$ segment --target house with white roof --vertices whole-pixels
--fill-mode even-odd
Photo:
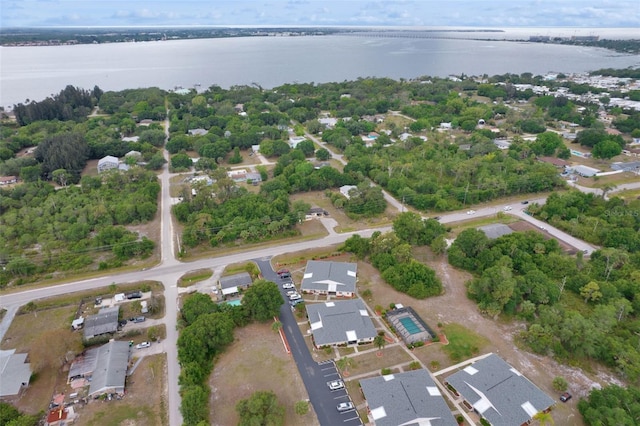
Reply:
[[[435,382],[426,370],[416,370],[396,374],[379,376],[361,380],[360,385],[368,406],[368,415],[372,425],[379,426],[415,425],[444,426],[457,426],[458,424]]]
[[[291,136],[289,139],[289,147],[290,145],[291,149],[295,149],[299,143],[304,142],[302,141],[308,140],[303,136]]]
[[[469,406],[493,426],[510,426],[527,424],[537,413],[546,411],[556,402],[543,392],[517,370],[495,354],[491,354],[484,358],[476,361],[459,371],[446,378],[445,384],[452,386],[465,399],[465,405]]]
[[[339,188],[341,194],[348,199],[350,199],[350,191],[355,190],[357,190],[357,186],[355,185],[344,185]]]
[[[313,337],[314,345],[318,348],[329,346],[371,343],[377,334],[375,327],[363,302],[359,299],[334,301],[324,303],[306,304],[306,309]]]
[[[308,261],[301,284],[301,291],[307,293],[347,297],[353,297],[356,287],[357,263],[322,261]]]
[[[117,157],[111,156],[108,155],[99,160],[97,168],[99,173],[112,169],[117,169],[119,165],[119,160]]]

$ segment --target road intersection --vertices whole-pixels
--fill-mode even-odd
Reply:
[[[328,235],[320,239],[291,243],[282,246],[252,249],[239,253],[230,254],[189,262],[182,262],[176,258],[176,244],[171,215],[172,199],[169,192],[171,175],[166,164],[160,176],[162,185],[161,196],[161,239],[160,244],[161,262],[155,267],[140,271],[117,273],[106,276],[51,286],[29,289],[17,292],[8,292],[0,296],[0,307],[7,310],[0,324],[0,342],[8,329],[19,307],[32,301],[85,290],[106,287],[115,282],[119,283],[138,282],[145,280],[153,280],[162,282],[165,289],[165,316],[161,321],[165,324],[167,335],[162,347],[167,355],[168,374],[169,424],[174,425],[182,424],[178,379],[179,375],[179,367],[176,343],[178,338],[177,319],[179,291],[177,285],[178,279],[188,271],[205,268],[212,269],[222,269],[228,264],[245,262],[249,259],[268,259],[277,255],[343,243],[347,239],[356,233],[366,238],[376,231],[385,232],[391,230],[391,226],[339,234],[330,229]],[[516,216],[544,230],[554,237],[588,254],[592,253],[596,248],[528,215],[525,211],[528,205],[518,203],[504,213]],[[497,216],[503,205],[477,208],[472,215],[464,211],[443,215],[438,220],[444,224],[471,220],[481,217]],[[408,211],[404,205],[384,191],[385,197],[398,211]],[[640,187],[640,183],[619,187],[609,193],[619,190]],[[544,204],[546,197],[529,200],[529,203]],[[330,151],[334,158],[344,163],[344,159]],[[308,136],[321,146],[326,146],[309,134]],[[169,123],[167,119],[164,126],[168,136]],[[260,264],[261,268],[266,270],[267,265]],[[169,155],[165,150],[165,159]],[[332,221],[324,221],[330,225]]]

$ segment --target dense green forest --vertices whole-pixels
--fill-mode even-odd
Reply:
[[[530,206],[531,210],[548,219],[552,224],[605,247],[593,253],[587,261],[579,252],[576,258],[561,253],[556,240],[546,240],[538,233],[514,233],[490,241],[483,232],[473,229],[465,230],[455,240],[448,252],[449,263],[472,272],[477,276],[468,284],[469,295],[477,301],[480,309],[490,315],[503,314],[520,317],[528,322],[528,328],[519,336],[533,351],[565,360],[597,360],[612,368],[626,380],[637,382],[640,378],[640,356],[635,336],[640,330],[637,314],[640,310],[640,257],[637,248],[629,251],[624,241],[636,241],[638,234],[637,218],[629,213],[638,207],[625,207],[618,198],[610,201],[573,191],[565,195],[551,195],[544,207]],[[593,209],[601,215],[601,222],[590,218],[587,200],[593,200]],[[611,210],[596,207],[610,203]],[[614,233],[614,238],[609,241],[607,233]],[[561,216],[574,220],[562,222]],[[598,223],[604,228],[597,232]]]
[[[17,283],[57,271],[78,271],[90,268],[98,261],[101,269],[117,266],[131,258],[148,256],[154,248],[154,242],[133,232],[126,230],[125,226],[149,221],[155,216],[160,186],[154,173],[137,168],[123,173],[108,173],[99,177],[83,176],[79,185],[55,190],[50,184],[40,181],[26,183],[10,189],[0,189],[0,260],[6,266],[0,273],[0,285],[4,286],[15,278]]]

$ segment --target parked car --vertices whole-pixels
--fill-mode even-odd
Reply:
[[[295,285],[291,282],[287,282],[282,285],[283,290],[284,289],[291,289],[295,288]]]
[[[130,293],[129,292],[126,296],[126,298],[130,300],[133,299],[137,299],[142,298],[142,293],[138,291]]]
[[[523,201],[520,203],[525,205],[529,203],[529,201],[527,200]]]
[[[475,214],[475,211],[473,210],[468,210],[466,214],[469,215]]]
[[[292,307],[294,307],[299,304],[304,303],[304,300],[302,298],[298,299],[292,300],[289,302]]]
[[[292,300],[296,300],[301,299],[301,296],[297,293],[293,293],[295,294],[288,295],[289,299]]]
[[[285,272],[279,275],[281,279],[290,279],[291,277],[290,273],[289,272]]]
[[[328,381],[328,385],[331,391],[337,390],[344,389],[344,384],[342,380],[337,380],[329,382]]]
[[[287,269],[280,269],[276,272],[279,276],[286,273],[287,274],[288,274],[291,272]]]
[[[337,405],[337,409],[339,412],[343,412],[353,410],[354,408],[354,404],[351,402],[343,402]]]
[[[510,206],[506,206],[502,209],[505,211],[509,211],[512,210],[512,207]]]
[[[572,397],[572,396],[569,392],[565,392],[560,396],[560,400],[563,402],[566,402],[570,400]]]
[[[287,296],[291,296],[292,295],[297,294],[297,291],[293,290],[287,291]]]
[[[134,323],[138,323],[143,322],[146,320],[145,316],[138,316],[140,317],[135,317],[133,320]]]
[[[147,348],[151,346],[151,343],[147,341],[141,343],[137,345],[136,344],[136,349],[140,349]]]

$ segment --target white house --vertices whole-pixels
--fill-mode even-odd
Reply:
[[[117,157],[111,156],[106,156],[104,157],[98,161],[98,165],[97,168],[99,173],[112,169],[117,169],[119,164],[119,161]]]
[[[349,194],[351,190],[356,190],[357,188],[357,186],[353,185],[345,185],[340,187],[340,193],[348,199],[350,199],[350,194]]]

